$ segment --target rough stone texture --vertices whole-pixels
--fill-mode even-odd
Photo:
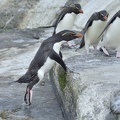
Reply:
[[[119,120],[119,116],[117,116],[111,112],[111,102],[113,99],[116,93],[120,92],[120,77],[119,73],[120,69],[120,62],[119,58],[116,58],[114,52],[111,52],[111,56],[109,57],[106,56],[102,53],[98,51],[93,52],[87,55],[83,49],[82,52],[80,51],[79,55],[74,56],[67,59],[65,61],[66,64],[69,69],[68,70],[66,78],[66,85],[64,89],[61,89],[61,86],[58,79],[60,74],[61,68],[61,67],[57,65],[54,69],[55,70],[53,78],[54,78],[54,81],[57,86],[58,91],[62,99],[66,112],[67,115],[70,116],[69,120]],[[72,54],[78,54],[78,52],[71,51]],[[118,105],[114,106],[118,106],[118,112],[120,108],[118,103]],[[64,49],[63,52],[64,54]]]
[[[24,103],[23,97],[24,97],[25,92],[27,84],[18,84],[20,83],[8,84],[16,80],[25,73],[29,65],[40,45],[42,41],[51,36],[53,30],[50,31],[48,28],[48,30],[42,30],[38,29],[38,31],[36,30],[15,30],[11,30],[1,33],[0,34],[0,120],[64,120],[62,113],[53,90],[50,80],[48,79],[48,75],[46,75],[44,79],[45,83],[44,87],[43,85],[42,87],[40,83],[34,86],[33,91],[33,99],[32,104],[30,107]],[[32,32],[35,33],[39,33],[40,37],[40,39],[33,39]]]
[[[55,2],[54,0],[49,1],[47,0],[4,0],[0,0],[0,18],[0,28],[32,28],[36,28],[42,26],[48,26],[53,24],[55,20],[55,17],[56,15],[65,4],[67,0],[63,0]]]
[[[120,2],[119,0],[115,0],[117,1],[115,3],[114,0],[103,0],[99,1],[95,0],[60,0],[49,0],[51,1],[45,0],[4,0],[0,0],[0,28],[23,28],[35,28],[43,26],[48,26],[52,25],[55,21],[59,13],[65,5],[69,5],[73,3],[80,3],[83,9],[85,14],[80,14],[78,15],[74,25],[74,29],[78,29],[79,30],[84,27],[85,24],[88,19],[94,12],[99,11],[105,9],[110,13],[110,17],[109,18],[117,11],[119,10]],[[94,1],[94,5],[93,3]]]
[[[60,102],[63,106],[67,115],[69,120],[75,120],[73,119],[82,120],[120,120],[120,116],[112,113],[120,113],[120,109],[119,92],[119,60],[112,55],[111,57],[107,57],[100,53],[97,54],[96,52],[88,55],[80,52],[74,52],[74,50],[70,49],[69,50],[64,48],[63,51],[63,55],[66,63],[69,69],[67,75],[62,72],[61,67],[60,70],[57,64],[55,68],[55,72],[52,72],[51,78],[54,78],[54,83],[56,84],[59,96],[62,98]],[[5,120],[8,116],[12,119],[23,119],[33,119],[29,117],[36,118],[33,116],[42,111],[37,110],[42,106],[37,106],[37,108],[29,111],[23,108],[23,106],[18,106],[17,100],[21,99],[20,97],[13,99],[12,104],[16,103],[11,107],[11,103],[10,101],[6,101],[5,100],[3,104],[3,99],[8,97],[12,98],[17,95],[12,93],[14,93],[15,89],[10,90],[11,94],[10,95],[4,93],[6,90],[5,86],[10,89],[7,84],[12,78],[14,80],[23,73],[26,68],[26,64],[28,59],[30,59],[31,53],[32,51],[32,56],[36,46],[34,46],[26,49],[27,46],[32,45],[35,40],[38,44],[38,40],[32,38],[40,38],[40,41],[47,37],[41,37],[40,31],[30,30],[28,31],[24,30],[18,33],[16,29],[13,33],[2,34],[1,42],[0,47],[5,49],[0,50],[1,64],[0,72],[1,80],[1,104],[4,106],[1,106],[0,117]],[[54,0],[49,1],[47,0],[0,0],[0,28],[34,28],[44,26],[48,26],[53,24],[59,11],[65,4],[68,1],[68,5],[74,0],[61,0],[62,1]],[[106,8],[110,14],[109,20],[113,14],[120,9],[120,0],[113,1],[115,0],[75,0],[81,4],[85,14],[78,15],[73,28],[79,30],[84,27],[84,25],[92,13]],[[21,59],[27,60],[22,64],[24,69],[21,68]],[[9,48],[4,48],[5,44],[7,44]],[[45,35],[50,33],[49,31],[44,33]],[[23,57],[20,53],[25,52]],[[42,119],[49,119],[50,117],[48,114],[47,118]],[[10,106],[11,108],[10,110],[6,111]],[[12,58],[12,62],[8,60]],[[19,46],[19,49],[14,46]],[[48,107],[52,106],[53,102]],[[10,64],[14,63],[12,67]],[[12,110],[13,114],[10,116]],[[23,115],[25,111],[27,114]],[[49,110],[46,112],[51,113]],[[111,108],[112,112],[109,112]],[[20,56],[17,55],[19,52]],[[18,70],[20,72],[15,72]],[[15,59],[12,57],[15,56]],[[19,39],[15,37],[19,37]],[[68,57],[72,57],[68,59]],[[66,80],[64,83],[64,79]],[[40,101],[44,101],[43,99]],[[5,112],[3,109],[5,108]],[[35,102],[38,103],[39,101]],[[25,50],[22,49],[25,48]],[[18,67],[18,69],[15,68]]]

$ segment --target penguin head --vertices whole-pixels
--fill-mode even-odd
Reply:
[[[80,38],[83,37],[82,33],[78,32],[78,31],[64,30],[58,33],[62,38],[62,40],[67,41],[68,41],[72,40],[76,38]]]
[[[101,21],[107,21],[109,13],[108,15],[108,12],[105,10],[103,10],[98,13],[99,15],[98,16]]]
[[[74,12],[76,14],[83,13],[83,11],[80,4],[73,4],[70,8],[72,12]]]

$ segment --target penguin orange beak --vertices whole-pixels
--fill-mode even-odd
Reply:
[[[83,10],[81,9],[78,11],[83,14]]]
[[[108,17],[106,16],[105,15],[104,20],[107,21]]]
[[[75,36],[79,38],[82,38],[84,36],[80,33],[77,33]]]

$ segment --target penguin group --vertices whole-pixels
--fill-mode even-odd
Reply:
[[[92,15],[91,16],[87,22],[83,30],[84,36],[81,41],[80,44],[79,48],[81,49],[84,45],[87,52],[88,54],[89,52],[89,50],[91,46],[92,46],[98,49],[98,50],[102,50],[105,54],[109,56],[109,51],[108,53],[107,49],[111,49],[116,51],[116,57],[120,57],[120,38],[119,36],[120,30],[118,26],[120,26],[120,10],[113,15],[113,17],[111,17],[111,19],[107,22],[108,17],[109,13],[108,15],[107,11],[103,10],[99,12],[96,12]]]
[[[98,12],[96,12],[91,15],[82,31],[82,32],[72,30],[73,25],[77,15],[83,12],[82,8],[80,4],[74,4],[74,5],[67,7],[65,7],[56,20],[54,28],[53,35],[45,40],[44,40],[30,64],[28,69],[27,72],[16,81],[14,82],[23,83],[28,83],[24,97],[24,100],[26,104],[31,105],[32,99],[32,90],[33,86],[43,79],[45,75],[49,72],[56,62],[62,66],[65,71],[67,71],[67,68],[62,58],[61,47],[65,42],[68,42],[77,38],[82,38],[79,49],[80,47],[81,49],[84,45],[88,53],[91,46],[92,46],[99,49],[101,48],[105,54],[109,55],[108,51],[106,49],[111,48],[117,51],[116,57],[120,57],[120,38],[119,36],[120,30],[118,26],[120,26],[120,9],[107,23],[109,14],[106,10],[102,10]]]

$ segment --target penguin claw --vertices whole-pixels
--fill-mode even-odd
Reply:
[[[32,97],[32,90],[28,87],[27,86],[26,92],[24,98],[25,103],[29,105],[30,106],[31,105]],[[28,97],[28,98],[27,99],[27,97]]]

